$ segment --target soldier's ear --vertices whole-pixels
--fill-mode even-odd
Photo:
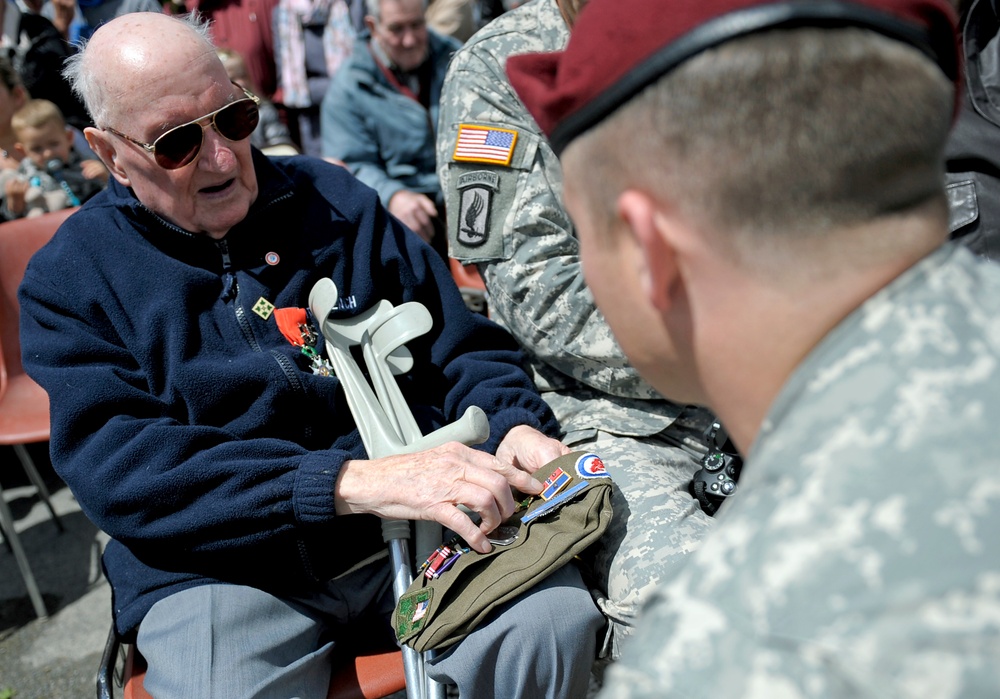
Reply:
[[[638,280],[648,302],[662,314],[672,307],[682,282],[677,265],[677,257],[671,236],[669,219],[661,216],[657,202],[646,193],[638,190],[627,190],[618,197],[617,203],[619,216],[638,249],[634,264]]]

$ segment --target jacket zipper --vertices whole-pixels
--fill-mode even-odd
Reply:
[[[239,302],[239,284],[235,273],[232,268],[231,258],[229,254],[227,242],[224,238],[216,242],[222,256],[223,270],[223,283],[224,287],[223,300],[234,302],[234,309],[237,323],[245,339],[252,349],[257,352],[263,351],[253,335],[245,310]]]

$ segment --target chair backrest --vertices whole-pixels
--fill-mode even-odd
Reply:
[[[17,291],[30,257],[49,240],[61,223],[76,209],[67,209],[38,216],[0,223],[0,351],[0,358],[5,375],[13,376],[23,373],[20,354],[19,325],[19,304],[17,300]]]

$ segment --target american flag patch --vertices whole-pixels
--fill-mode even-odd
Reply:
[[[429,600],[421,600],[417,605],[414,611],[412,619],[413,622],[419,621],[421,619],[425,616],[428,610],[429,606]]]
[[[504,165],[509,165],[517,139],[518,132],[513,130],[464,124],[460,123],[453,156],[454,161],[477,162]]]
[[[560,491],[570,480],[570,476],[564,472],[561,468],[557,468],[543,483],[543,490],[540,496],[546,501],[550,499]]]

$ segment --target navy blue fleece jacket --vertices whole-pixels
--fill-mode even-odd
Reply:
[[[342,315],[360,314],[381,299],[423,302],[433,315],[434,330],[408,344],[416,363],[399,381],[424,432],[457,418],[470,404],[482,407],[491,420],[491,439],[482,448],[492,451],[511,426],[524,423],[552,433],[555,421],[522,370],[515,342],[497,325],[467,311],[446,267],[434,251],[385,212],[376,195],[341,168],[303,157],[268,160],[253,152],[260,192],[247,217],[220,242],[176,228],[142,206],[130,191],[114,182],[71,217],[30,263],[20,290],[23,358],[26,369],[49,393],[51,404],[51,454],[56,471],[68,483],[90,519],[112,537],[104,556],[118,630],[129,638],[153,602],[187,587],[217,581],[250,585],[281,595],[301,595],[382,547],[377,518],[367,515],[335,516],[333,488],[343,461],[366,456],[337,378],[313,375],[307,359],[281,335],[273,316],[266,321],[251,310],[261,296],[279,307],[306,307],[309,291],[318,279],[331,276],[340,292]],[[277,253],[278,264],[266,264],[268,253]]]

